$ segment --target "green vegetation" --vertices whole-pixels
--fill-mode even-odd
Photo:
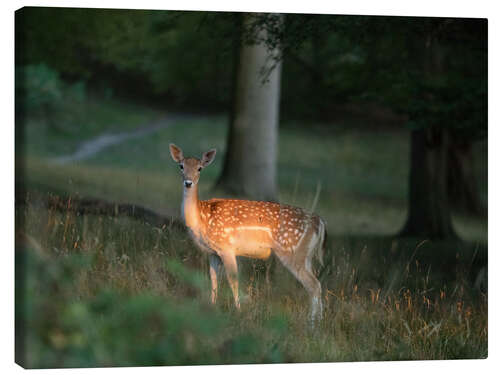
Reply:
[[[221,194],[211,190],[223,162],[227,119],[210,115],[179,120],[159,132],[111,146],[87,160],[67,165],[55,165],[50,158],[61,154],[43,152],[48,149],[63,151],[66,140],[48,128],[45,138],[30,136],[38,131],[39,122],[26,120],[25,135],[30,140],[18,160],[24,169],[17,182],[29,193],[16,202],[17,273],[16,320],[18,327],[18,352],[25,355],[21,362],[28,367],[52,367],[297,362],[423,359],[482,358],[487,356],[487,294],[485,290],[486,223],[478,218],[454,216],[457,232],[472,243],[439,243],[392,239],[405,219],[405,200],[407,188],[408,136],[404,131],[365,132],[346,122],[327,128],[312,124],[308,130],[286,123],[280,131],[279,181],[281,201],[310,208],[319,182],[321,186],[316,210],[327,220],[329,236],[327,263],[329,273],[323,278],[326,313],[320,329],[312,333],[307,326],[308,302],[304,289],[276,260],[269,270],[265,262],[240,259],[242,312],[234,311],[230,290],[224,280],[220,302],[214,307],[209,304],[208,260],[188,239],[185,231],[167,226],[159,228],[142,221],[128,218],[77,214],[46,208],[47,195],[93,197],[142,205],[169,215],[178,215],[181,199],[179,174],[168,153],[167,144],[174,141],[194,156],[213,146],[220,150],[215,163],[204,171],[201,182],[202,199]],[[131,128],[138,127],[156,111],[134,107],[135,120],[131,120],[127,104],[101,100],[91,116],[102,132],[114,133],[116,124],[128,123]],[[94,130],[81,129],[80,142],[96,136]],[[477,157],[485,158],[485,153],[478,147]],[[65,152],[74,152],[77,141]]]
[[[474,288],[471,269],[482,255],[465,247],[448,249],[429,243],[417,244],[380,239],[336,238],[328,245],[333,273],[323,280],[326,307],[325,318],[316,332],[310,331],[307,324],[308,302],[306,293],[293,277],[281,266],[271,269],[271,284],[267,284],[262,261],[241,260],[242,312],[234,311],[230,289],[224,281],[221,299],[216,307],[209,305],[208,259],[188,241],[185,232],[168,226],[160,228],[124,217],[84,216],[43,208],[44,195],[33,194],[15,208],[18,221],[16,319],[19,328],[17,342],[25,356],[21,362],[28,367],[64,367],[294,362],[425,359],[486,358],[487,354],[487,295]],[[441,251],[441,263],[433,262],[432,253]]]
[[[18,124],[16,128],[18,140],[16,146],[26,148],[26,153],[44,157],[54,157],[73,152],[81,142],[104,133],[117,133],[133,130],[138,126],[147,126],[160,117],[160,112],[156,110],[110,99],[104,95],[96,95],[88,92],[83,81],[70,85],[64,82],[56,71],[43,64],[23,66],[16,70],[16,112],[18,116]]]

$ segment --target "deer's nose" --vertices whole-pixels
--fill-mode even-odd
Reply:
[[[184,183],[185,187],[190,188],[192,185],[192,181],[190,180],[185,180]]]

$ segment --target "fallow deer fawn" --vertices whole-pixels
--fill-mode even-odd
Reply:
[[[217,283],[222,263],[226,271],[227,278],[233,293],[236,308],[240,308],[238,292],[237,256],[263,259],[267,259],[273,252],[305,288],[311,298],[311,321],[313,325],[322,315],[322,303],[321,284],[312,272],[312,258],[316,253],[321,263],[326,232],[324,221],[317,215],[307,213],[299,208],[282,204],[267,202],[230,199],[213,199],[201,202],[198,197],[198,183],[201,170],[212,162],[216,153],[215,149],[205,152],[200,159],[189,157],[185,158],[181,149],[170,143],[170,152],[173,159],[180,167],[184,186],[182,208],[183,218],[192,238],[200,249],[209,253],[212,303],[217,302]]]

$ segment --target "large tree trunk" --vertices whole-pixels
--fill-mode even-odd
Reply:
[[[455,237],[455,233],[452,226],[448,189],[448,152],[449,136],[446,130],[441,127],[429,127],[412,131],[411,140],[410,174],[409,187],[409,208],[407,221],[401,235],[440,239]]]
[[[277,196],[276,170],[278,139],[278,128],[281,64],[277,59],[277,51],[269,51],[266,45],[262,42],[257,44],[241,44],[237,68],[232,112],[224,166],[222,173],[217,183],[218,187],[237,196],[243,196],[261,200],[275,200]],[[252,20],[253,15],[247,13],[244,17],[244,22],[247,26]],[[258,32],[257,40],[266,37],[266,31],[262,29]]]
[[[449,196],[448,183],[449,164],[448,160],[449,153],[450,135],[444,124],[436,122],[432,117],[428,117],[426,127],[411,131],[411,139],[408,214],[407,221],[400,235],[438,239],[443,239],[456,237],[452,224]],[[445,54],[431,30],[422,42],[422,68],[424,80],[433,80],[444,73]],[[432,101],[432,94],[425,92],[420,100]]]

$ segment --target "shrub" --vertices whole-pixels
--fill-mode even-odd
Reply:
[[[44,64],[40,63],[16,68],[16,114],[29,117],[43,117],[50,125],[67,122],[69,118],[77,117],[81,112],[81,107],[85,104],[86,98],[86,86],[84,82],[80,81],[71,84],[63,81],[58,72]]]

